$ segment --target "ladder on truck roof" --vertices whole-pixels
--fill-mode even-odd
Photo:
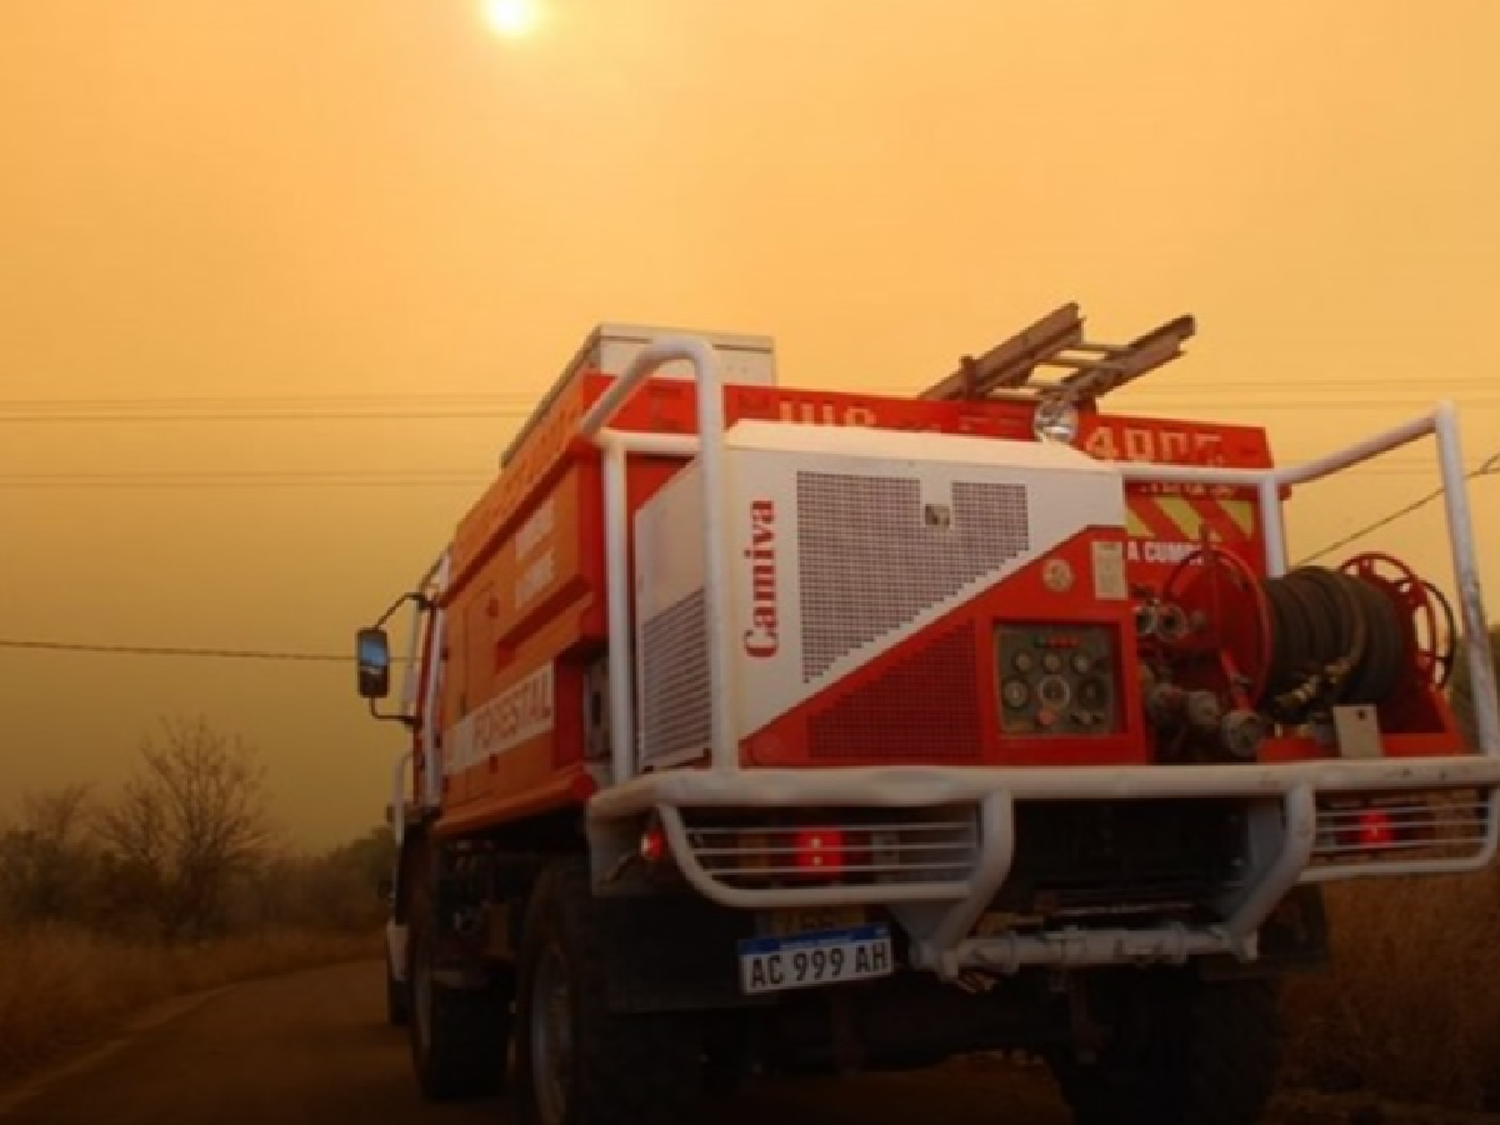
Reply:
[[[919,394],[919,399],[944,401],[995,398],[1028,399],[1060,396],[1075,401],[1096,399],[1182,356],[1182,345],[1196,333],[1194,317],[1178,317],[1121,346],[1085,341],[1082,316],[1076,303],[1066,304],[978,358],[965,355],[958,370]],[[1050,380],[1038,377],[1039,368],[1060,368],[1066,373]]]

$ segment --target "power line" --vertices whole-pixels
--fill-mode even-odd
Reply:
[[[528,416],[542,391],[449,392],[255,396],[186,396],[0,399],[0,423],[95,423],[188,421],[435,420],[518,418]],[[1268,410],[1304,409],[1309,406],[1370,409],[1431,403],[1433,397],[1404,386],[1383,387],[1335,379],[1300,380],[1292,397],[1286,388],[1255,381],[1208,382],[1198,391],[1170,382],[1129,388],[1134,402],[1142,408],[1202,409],[1205,396],[1219,400],[1219,409]],[[1455,377],[1445,382],[1448,394],[1461,393],[1471,386],[1479,393],[1462,395],[1473,406],[1498,406],[1500,401],[1488,379]],[[907,385],[865,387],[870,394],[908,398],[917,392]]]
[[[1303,558],[1297,565],[1310,563],[1389,525],[1425,507],[1444,494],[1445,488],[1439,488],[1325,546],[1316,552]],[[1497,452],[1475,469],[1465,474],[1464,480],[1493,475],[1500,467],[1500,452]]]
[[[534,405],[537,394],[524,391],[503,392],[449,392],[323,395],[189,396],[0,399],[0,422],[117,422],[352,419],[524,417]]]
[[[11,473],[0,472],[0,491],[91,489],[185,490],[355,488],[479,488],[493,482],[495,474],[455,468],[451,469],[406,469],[385,471],[374,469],[313,469],[245,470],[196,469],[143,471],[75,472],[58,471]],[[1366,477],[1409,477],[1429,475],[1436,468],[1429,457],[1395,455],[1373,463],[1351,467],[1350,472]],[[1487,467],[1482,464],[1473,474],[1480,475]]]
[[[467,479],[378,479],[362,480],[288,479],[262,480],[223,480],[188,478],[102,478],[19,479],[0,477],[0,493],[37,491],[184,492],[223,492],[239,490],[313,491],[322,489],[341,490],[465,490],[471,492],[492,482],[496,478],[477,476]],[[1402,469],[1368,470],[1363,476],[1395,479],[1427,476],[1429,471],[1417,468]]]
[[[273,662],[324,663],[354,663],[356,657],[327,653],[267,650],[262,649],[132,645],[11,638],[0,638],[0,650],[37,651],[142,657],[160,657],[255,660]],[[1443,495],[1445,490],[1440,487],[1333,542],[1300,560],[1297,565],[1310,563],[1418,511]],[[1500,451],[1489,457],[1477,468],[1465,474],[1465,480],[1500,474]],[[406,663],[405,657],[393,657],[392,664]]]
[[[283,488],[476,488],[491,482],[494,477],[470,472],[450,471],[387,473],[330,472],[285,470],[260,472],[202,471],[135,473],[56,473],[0,474],[0,491],[35,489],[187,489]]]
[[[50,412],[46,411],[0,411],[0,425],[116,425],[194,423],[308,423],[312,422],[521,421],[532,416],[529,408],[488,408],[476,409],[437,408],[344,410],[336,409],[260,409],[244,411],[219,410]],[[1214,411],[1220,414],[1280,412],[1323,408],[1368,411],[1415,407],[1429,404],[1429,399],[1391,400],[1362,399],[1352,404],[1347,398],[1302,398],[1239,403],[1216,401]],[[1120,414],[1180,411],[1202,412],[1205,403],[1201,397],[1193,399],[1145,399],[1121,406]],[[1472,396],[1464,402],[1471,409],[1500,409],[1500,396]]]
[[[462,489],[472,491],[475,485],[467,482],[413,481],[330,482],[302,481],[226,483],[214,482],[170,481],[166,482],[106,482],[102,483],[50,482],[13,484],[0,481],[0,492],[57,491],[170,492],[222,492],[237,489],[268,489],[302,491],[325,489],[368,490],[417,490]]]
[[[537,401],[541,393],[528,390],[511,391],[329,394],[320,395],[123,396],[119,397],[0,397],[0,411],[14,410],[56,412],[110,410],[177,410],[348,408],[364,406],[385,407],[422,405],[465,406],[477,404],[502,405],[523,405]]]
[[[348,392],[321,394],[254,395],[180,395],[96,397],[0,397],[0,410],[64,411],[68,410],[207,409],[345,407],[360,405],[402,406],[424,404],[459,405],[479,403],[531,405],[540,399],[548,388],[540,385],[531,389],[496,391]],[[1194,392],[1200,401],[1206,392],[1231,392],[1237,394],[1285,396],[1288,388],[1257,379],[1215,379],[1210,377],[1189,388],[1178,380],[1134,384],[1129,391],[1141,394]],[[1383,396],[1430,402],[1433,396],[1412,389],[1409,383],[1394,381],[1387,387],[1366,379],[1314,378],[1297,380],[1295,390],[1299,396],[1305,391],[1357,392],[1362,400]],[[1471,387],[1493,392],[1493,381],[1489,376],[1461,375],[1444,376],[1443,385],[1449,393]],[[912,396],[920,389],[905,382],[864,387],[871,394]]]
[[[21,473],[0,473],[0,479],[35,480],[61,479],[87,481],[126,479],[154,480],[191,478],[210,481],[273,480],[283,479],[310,480],[417,480],[436,479],[469,481],[478,475],[473,466],[449,468],[431,468],[409,467],[392,469],[366,468],[203,468],[171,467],[162,469],[129,471],[117,469],[98,471],[45,470]]]
[[[285,662],[327,662],[354,663],[355,657],[328,653],[176,646],[145,646],[12,638],[0,638],[0,649],[99,654],[145,657],[175,657],[255,660]]]
[[[203,422],[224,423],[341,421],[402,421],[461,420],[465,421],[518,420],[530,417],[531,411],[522,409],[451,410],[445,409],[348,411],[344,410],[266,410],[255,411],[165,411],[143,412],[99,411],[74,413],[50,412],[0,412],[0,425],[17,424],[117,424]]]

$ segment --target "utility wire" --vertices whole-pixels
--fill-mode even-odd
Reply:
[[[363,474],[313,471],[243,472],[184,471],[147,473],[60,473],[0,474],[0,491],[38,489],[199,489],[218,490],[240,488],[479,488],[493,480],[492,476],[454,471]]]
[[[418,421],[518,421],[531,417],[531,409],[486,407],[473,409],[435,408],[349,410],[345,409],[287,409],[265,408],[243,411],[219,410],[145,410],[137,411],[97,410],[70,412],[0,410],[0,425],[159,424],[191,422],[210,423],[405,422]],[[1342,397],[1216,404],[1219,414],[1255,414],[1325,408],[1373,410],[1417,407],[1428,400],[1382,401],[1366,399],[1353,403]],[[1203,398],[1165,398],[1145,399],[1121,407],[1121,414],[1192,410],[1201,414]],[[1474,396],[1465,400],[1469,407],[1490,409],[1500,407],[1500,396]]]
[[[325,653],[198,647],[125,645],[10,638],[0,638],[0,649],[119,655],[145,657],[175,657],[258,660],[284,662],[327,662],[350,663],[355,662],[355,657]]]
[[[274,406],[469,404],[479,402],[532,405],[544,394],[547,388],[539,384],[527,388],[485,391],[337,392],[322,394],[246,395],[164,395],[156,396],[0,397],[0,409],[65,410],[69,409],[206,408],[230,408]],[[1387,386],[1372,385],[1368,379],[1313,378],[1297,380],[1295,391],[1357,392],[1361,400],[1411,399],[1430,402],[1434,396],[1413,390],[1408,382]],[[1217,379],[1209,377],[1196,384],[1200,400],[1204,391],[1254,395],[1283,395],[1287,389],[1259,379]],[[1442,384],[1447,393],[1473,388],[1493,393],[1493,381],[1488,375],[1445,375]],[[1129,389],[1137,393],[1186,393],[1190,389],[1170,374],[1159,380],[1133,383]],[[907,381],[866,386],[871,394],[912,395],[921,389]]]
[[[1296,565],[1304,565],[1315,561],[1327,555],[1426,507],[1444,494],[1445,488],[1439,487],[1431,492],[1344,536],[1300,560]],[[1500,469],[1500,451],[1488,458],[1477,468],[1465,474],[1466,480],[1495,475]]]
[[[308,421],[514,419],[529,416],[540,394],[532,391],[260,396],[77,398],[0,398],[0,423],[123,423],[189,421]],[[1287,389],[1254,382],[1217,381],[1209,388],[1224,410],[1299,410],[1314,406],[1378,408],[1428,404],[1433,398],[1405,387],[1376,388],[1337,380],[1311,380],[1299,382],[1296,397],[1288,397]],[[1128,388],[1132,395],[1127,401],[1142,409],[1202,409],[1203,392],[1192,394],[1182,385],[1167,382]],[[1462,393],[1467,404],[1478,407],[1500,406],[1500,399],[1489,382],[1460,383],[1449,379],[1449,393]],[[866,387],[870,394],[909,398],[917,392],[909,386]]]
[[[13,407],[137,407],[142,404],[152,407],[171,407],[175,405],[215,405],[221,407],[245,404],[308,404],[312,402],[383,402],[399,404],[406,402],[424,402],[527,401],[534,399],[534,391],[523,387],[516,390],[426,390],[422,392],[335,392],[319,395],[83,395],[66,398],[55,396],[14,396],[0,399],[0,408]]]
[[[343,410],[265,410],[252,411],[156,411],[144,412],[97,411],[70,413],[0,411],[0,425],[23,424],[64,424],[97,423],[119,424],[197,422],[244,423],[255,422],[374,421],[462,420],[466,421],[515,420],[530,417],[530,411],[519,409],[482,409],[468,410],[440,409],[347,411]]]
[[[140,657],[174,657],[224,659],[244,659],[277,662],[325,663],[354,663],[356,657],[326,653],[265,650],[171,646],[143,646],[12,638],[0,638],[0,650],[19,650],[118,655]],[[1444,494],[1444,489],[1440,487],[1304,557],[1296,565],[1308,564],[1393,523],[1423,508]],[[1465,474],[1465,480],[1500,474],[1500,452],[1495,452],[1475,469]],[[392,664],[406,663],[405,657],[392,657]]]
[[[220,493],[235,489],[274,489],[303,491],[320,489],[409,490],[474,490],[475,484],[471,482],[443,481],[289,481],[252,482],[162,481],[140,482],[129,481],[79,482],[58,481],[17,483],[0,481],[0,493],[35,491],[76,491],[199,492]]]
[[[26,472],[0,472],[0,491],[39,489],[147,489],[332,488],[480,488],[492,482],[496,476],[471,469],[367,469],[181,469],[93,472],[46,471]],[[1428,475],[1433,469],[1431,457],[1397,455],[1348,470],[1364,477],[1407,477]],[[1484,466],[1474,472],[1482,476]]]

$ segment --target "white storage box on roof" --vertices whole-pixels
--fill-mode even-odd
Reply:
[[[596,326],[504,452],[499,463],[505,467],[541,419],[546,416],[566,388],[584,371],[616,376],[622,375],[636,358],[652,341],[671,336],[689,336],[709,342],[716,354],[723,384],[774,387],[777,379],[774,340],[767,336],[706,331],[636,324],[608,323]],[[684,360],[664,364],[653,377],[688,380],[693,378],[692,366]]]
[[[671,336],[690,336],[708,341],[717,355],[722,380],[728,384],[770,386],[776,385],[774,342],[771,337],[721,332],[707,332],[669,327],[625,324],[603,324],[594,329],[565,372],[563,383],[581,370],[595,370],[606,374],[620,375],[653,340]],[[684,361],[675,361],[664,365],[654,377],[689,379],[693,377],[692,365]]]

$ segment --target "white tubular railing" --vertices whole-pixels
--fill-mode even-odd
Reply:
[[[1463,635],[1471,679],[1471,693],[1481,747],[1484,753],[1500,754],[1500,702],[1497,698],[1494,658],[1484,606],[1467,491],[1463,485],[1466,480],[1456,410],[1445,402],[1436,415],[1446,515],[1451,533],[1455,576],[1458,583]],[[1500,829],[1492,820],[1491,832]]]
[[[439,751],[438,704],[442,681],[440,656],[445,642],[446,610],[436,606],[432,611],[428,649],[432,656],[431,671],[428,677],[421,736],[424,759],[424,770],[416,796],[420,805],[425,808],[437,808],[441,801],[442,791],[442,764]],[[432,579],[437,597],[445,591],[450,577],[451,554],[445,553],[439,560],[432,573]]]
[[[580,422],[580,436],[597,444],[604,450],[604,511],[609,640],[609,683],[613,784],[620,785],[636,775],[637,747],[633,699],[634,663],[630,609],[629,522],[626,482],[626,455],[629,450],[645,450],[657,444],[605,428],[637,387],[667,363],[684,360],[692,365],[697,386],[698,437],[695,444],[705,496],[703,528],[707,640],[711,702],[711,764],[718,771],[738,768],[734,732],[735,698],[727,651],[731,607],[726,586],[728,571],[722,523],[724,406],[722,382],[715,353],[705,341],[684,337],[666,337],[647,345],[593,406]],[[663,443],[671,452],[688,452],[681,441]]]
[[[1022,964],[1117,963],[1128,959],[1218,953],[1252,957],[1257,931],[1276,902],[1296,884],[1391,874],[1468,871],[1490,865],[1500,845],[1500,713],[1455,411],[1450,405],[1321,458],[1286,468],[1257,470],[1110,462],[1126,482],[1252,487],[1259,496],[1268,575],[1288,572],[1282,489],[1316,481],[1430,435],[1435,436],[1472,684],[1480,754],[1429,759],[1377,758],[1251,765],[1145,766],[1103,769],[888,766],[831,770],[777,769],[739,770],[735,732],[736,686],[729,674],[730,596],[721,498],[725,472],[723,391],[715,358],[707,343],[673,337],[648,346],[585,417],[580,432],[603,449],[613,785],[592,797],[587,816],[598,823],[656,811],[687,880],[707,898],[737,908],[883,901],[909,924],[919,964],[951,977],[966,965],[1013,968]],[[1249,883],[1226,902],[1226,923],[1203,929],[1162,928],[1035,936],[968,937],[978,917],[1009,876],[1015,850],[1015,803],[1060,798],[1237,797],[1280,798],[1285,834]],[[703,526],[713,769],[664,770],[638,777],[626,459],[629,453],[698,459],[706,496]],[[971,805],[979,812],[975,867],[963,881],[947,877],[839,887],[754,889],[726,884],[697,855],[684,810],[847,806],[894,808]],[[1483,788],[1483,835],[1473,856],[1365,865],[1314,863],[1321,795],[1417,789]],[[692,362],[698,383],[698,435],[636,433],[609,429],[610,421],[644,379],[674,359]]]
[[[422,612],[420,607],[415,607],[410,616],[410,633],[407,640],[402,677],[401,706],[402,714],[408,716],[414,714],[422,686],[419,678],[421,670],[419,658],[422,635]]]
[[[411,626],[408,638],[403,676],[402,699],[402,712],[408,715],[413,713],[423,686],[420,681],[421,666],[419,661],[422,639],[422,618],[424,610],[420,604],[415,604],[410,615]],[[426,595],[432,591],[439,575],[443,570],[446,553],[434,561],[414,587],[417,592]]]
[[[398,848],[404,839],[406,811],[407,771],[413,758],[411,750],[398,755],[393,765],[391,780],[391,800],[390,804],[391,826],[395,844]]]

